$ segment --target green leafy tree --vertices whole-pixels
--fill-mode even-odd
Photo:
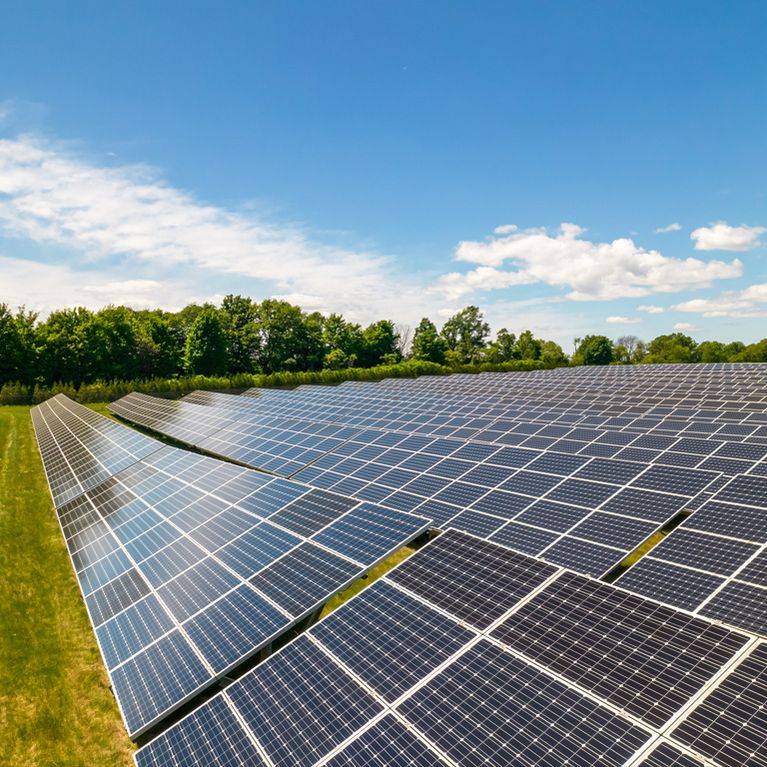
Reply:
[[[488,346],[485,353],[485,358],[488,362],[497,363],[502,363],[521,358],[515,334],[511,333],[505,328],[501,328],[498,332],[495,341]]]
[[[559,345],[553,341],[547,340],[540,343],[540,361],[546,365],[552,367],[566,366],[569,361],[567,356]]]
[[[605,336],[599,335],[588,335],[580,339],[577,348],[573,357],[573,363],[581,365],[606,365],[611,363],[614,359],[613,345],[610,339]]]
[[[2,303],[0,307],[0,386],[8,382],[18,382],[30,385],[34,379],[36,367],[35,324],[37,315],[32,312],[27,312],[22,306],[14,315],[7,304]]]
[[[697,350],[700,361],[705,363],[724,362],[730,358],[727,348],[723,343],[716,341],[704,341],[699,344]]]
[[[542,350],[542,345],[541,341],[535,338],[530,330],[526,330],[522,332],[517,340],[516,346],[520,359],[529,360],[536,360],[540,358]]]
[[[678,332],[655,337],[648,345],[648,353],[644,360],[648,363],[687,363],[699,361],[697,343],[689,336]]]
[[[417,360],[432,362],[439,364],[445,364],[447,348],[447,342],[438,332],[436,326],[427,318],[423,318],[415,329],[411,346],[410,353],[412,359]]]
[[[767,338],[746,346],[737,354],[734,361],[745,362],[767,362]]]
[[[358,363],[362,367],[371,367],[383,364],[394,364],[401,361],[402,357],[399,347],[399,337],[393,322],[385,319],[371,324],[362,331],[361,346]]]
[[[491,329],[477,306],[467,306],[447,320],[442,329],[441,333],[447,343],[448,349],[452,353],[452,357],[458,364],[469,364],[480,360],[482,352],[486,345],[486,341]]]
[[[357,365],[363,355],[364,345],[363,331],[358,324],[347,322],[340,314],[332,313],[324,320],[322,331],[322,337],[326,352],[324,365],[328,366],[328,355],[334,352],[340,352],[340,354],[332,354],[332,364],[340,365],[342,360],[346,360],[342,367],[352,367]]]
[[[79,329],[82,366],[82,380],[89,383],[98,380],[131,380],[139,377],[139,341],[138,324],[133,311],[125,307],[107,307],[92,315]]]
[[[253,372],[257,363],[260,344],[260,338],[256,322],[257,312],[257,307],[250,298],[231,294],[226,296],[223,300],[220,312],[227,339],[227,348],[229,363],[229,373],[249,373]]]
[[[78,387],[82,382],[84,370],[82,364],[82,340],[81,329],[92,318],[92,313],[83,307],[54,311],[48,317],[38,328],[37,335],[39,373],[44,383],[48,385],[55,383],[70,383]]]
[[[259,337],[259,346],[257,361],[261,370],[266,373],[289,370],[313,370],[321,368],[324,355],[322,332],[323,324],[321,315],[317,313],[306,315],[299,308],[285,301],[268,298],[257,305],[256,318],[256,325]]]
[[[207,308],[198,314],[191,326],[186,339],[185,356],[185,367],[189,373],[211,376],[224,375],[227,371],[227,358],[226,337],[217,312],[211,308]]]

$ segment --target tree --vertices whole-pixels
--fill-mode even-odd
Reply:
[[[234,373],[250,373],[254,371],[257,361],[260,344],[260,338],[256,324],[257,308],[253,301],[247,297],[229,294],[223,299],[220,311],[227,340],[227,350],[229,362],[229,372]]]
[[[396,323],[394,328],[397,339],[397,347],[401,358],[403,358],[409,354],[413,331],[411,326],[407,324]]]
[[[415,330],[411,347],[411,359],[432,362],[439,364],[444,364],[447,350],[447,343],[444,338],[440,336],[435,325],[427,318],[423,318],[418,325]]]
[[[505,328],[501,328],[498,332],[495,341],[488,346],[485,356],[488,362],[499,363],[506,362],[520,358],[519,350],[517,346],[517,341],[516,336]]]
[[[78,308],[53,311],[38,328],[37,335],[39,372],[44,383],[49,385],[57,382],[68,383],[79,386],[83,379],[83,375],[81,347],[82,343],[81,329],[93,314],[85,308]]]
[[[183,371],[185,340],[185,335],[179,322],[174,322],[174,315],[158,310],[137,312],[139,373],[142,378],[158,377],[169,378],[177,375]]]
[[[644,361],[648,363],[686,363],[699,361],[696,341],[689,336],[678,332],[655,337],[648,345],[648,353]]]
[[[210,376],[224,375],[227,371],[227,361],[226,338],[218,313],[213,308],[206,308],[197,315],[190,328],[186,339],[185,356],[185,366],[188,372],[195,374]]]
[[[728,360],[729,356],[727,348],[723,343],[716,341],[703,341],[698,346],[698,353],[700,361],[705,363],[724,362]]]
[[[531,360],[536,360],[540,358],[542,349],[541,341],[535,338],[530,330],[525,330],[520,334],[516,344],[520,359]]]
[[[324,355],[323,338],[322,340],[323,318],[318,312],[306,316],[300,308],[292,305],[288,302],[274,299],[266,299],[256,306],[256,326],[259,337],[258,365],[265,374],[285,370],[313,370],[321,368]]]
[[[567,356],[559,345],[552,341],[542,341],[540,349],[540,361],[549,367],[555,367],[567,365],[569,361]]]
[[[7,304],[1,303],[0,308],[0,386],[8,382],[18,382],[30,384],[34,379],[36,365],[35,332],[35,323],[37,315],[32,312],[27,312],[22,306],[14,315]]]
[[[332,352],[337,351],[341,354],[333,354],[334,364],[341,365],[341,360],[347,360],[343,367],[351,367],[356,366],[363,353],[364,342],[362,329],[358,324],[347,322],[341,315],[334,313],[326,318],[323,325],[322,336],[326,351],[326,356]]]
[[[580,342],[573,357],[573,363],[583,365],[606,365],[613,361],[614,355],[612,342],[606,336],[598,335],[586,335]]]
[[[401,361],[402,357],[398,344],[398,338],[394,323],[388,320],[381,320],[371,324],[362,331],[362,342],[358,362],[361,367],[371,367],[383,364],[394,364]]]
[[[489,324],[484,321],[483,315],[477,306],[467,306],[447,320],[442,329],[442,334],[453,357],[460,364],[467,364],[479,361],[482,351],[486,345],[486,340],[490,332]]]
[[[82,380],[89,383],[98,380],[131,380],[138,377],[140,371],[138,323],[132,310],[125,307],[117,307],[109,306],[90,316],[79,329],[82,369]]]

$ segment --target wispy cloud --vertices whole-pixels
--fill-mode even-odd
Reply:
[[[105,270],[129,262],[132,270],[146,270],[150,283],[158,270],[183,269],[186,274],[198,269],[198,284],[205,284],[204,272],[218,277],[230,275],[235,286],[237,276],[260,282],[262,293],[307,297],[315,309],[343,311],[358,319],[371,319],[396,308],[402,317],[415,318],[424,308],[424,296],[416,275],[407,278],[398,272],[392,260],[370,250],[341,247],[313,238],[301,226],[274,224],[252,215],[201,202],[193,195],[170,185],[156,170],[143,166],[112,167],[95,165],[50,142],[26,136],[0,141],[0,227],[6,235],[67,248],[75,255],[70,261],[77,269],[102,263]],[[109,282],[124,285],[125,276],[111,278]],[[78,289],[77,296],[85,303],[89,294]],[[135,284],[124,294],[137,296]],[[140,289],[140,296],[150,295],[151,289]],[[119,301],[119,289],[113,292]]]
[[[682,332],[690,332],[695,331],[700,329],[696,326],[687,322],[679,322],[674,325],[673,328],[675,331]]]
[[[673,232],[681,230],[681,224],[675,222],[668,225],[661,227],[655,229],[654,231],[656,234]]]
[[[623,238],[603,243],[589,241],[580,236],[586,231],[573,223],[562,223],[555,235],[550,234],[544,229],[532,229],[516,231],[482,241],[462,241],[455,250],[455,260],[479,265],[474,270],[444,274],[431,289],[453,299],[478,291],[485,291],[523,284],[542,283],[570,290],[565,297],[574,300],[605,300],[673,292],[710,286],[716,280],[738,277],[742,272],[742,264],[737,258],[729,262],[718,260],[707,261],[695,258],[678,259],[665,256],[657,250],[648,250],[639,246],[631,239]],[[516,268],[503,269],[505,264]]]
[[[732,226],[721,220],[707,227],[701,227],[693,230],[690,236],[695,243],[695,249],[703,251],[718,250],[740,252],[751,250],[762,245],[758,237],[767,230],[767,228],[760,226]]]
[[[638,312],[639,311],[649,314],[659,314],[665,312],[664,308],[656,305],[650,305],[644,304],[636,307]]]

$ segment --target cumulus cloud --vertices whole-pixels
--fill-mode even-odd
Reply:
[[[659,314],[664,312],[664,308],[656,305],[649,305],[646,304],[637,306],[637,310],[649,314]]]
[[[7,235],[72,250],[76,267],[101,265],[107,270],[119,263],[131,263],[131,269],[152,281],[156,270],[180,269],[186,275],[197,270],[199,284],[205,284],[204,274],[219,277],[228,275],[234,293],[241,289],[242,278],[260,282],[262,295],[279,294],[312,297],[313,308],[341,311],[358,320],[368,320],[397,308],[399,315],[412,320],[425,310],[423,292],[415,277],[405,279],[388,259],[364,249],[355,250],[326,243],[308,235],[300,226],[277,225],[248,214],[204,203],[191,194],[170,185],[156,171],[142,166],[103,167],[83,159],[50,142],[25,136],[0,141],[0,229]],[[123,285],[136,298],[149,293],[145,285]],[[112,275],[107,282],[121,282]]]
[[[693,230],[690,236],[695,243],[695,249],[703,251],[718,250],[742,252],[747,251],[762,245],[758,238],[767,228],[759,226],[731,226],[721,220],[707,227],[701,227]]]
[[[624,325],[637,324],[641,322],[641,318],[637,318],[624,316],[618,316],[614,315],[606,317],[606,322],[610,324],[620,324]]]
[[[663,233],[668,233],[677,231],[681,230],[681,225],[677,221],[666,226],[656,228],[654,231],[656,234]]]
[[[714,298],[689,300],[675,305],[672,308],[678,311],[701,314],[706,317],[754,318],[767,316],[767,283],[752,285],[740,291],[727,291]]]
[[[514,224],[507,224],[496,227],[493,231],[497,235],[505,235],[510,234],[518,230],[518,226]]]
[[[686,322],[679,322],[674,325],[673,328],[675,331],[684,332],[695,331],[699,329],[698,327],[690,323]]]
[[[484,291],[523,284],[540,283],[568,289],[567,298],[574,300],[605,300],[628,297],[634,297],[706,287],[716,280],[738,277],[742,272],[742,263],[737,259],[728,262],[717,260],[706,261],[695,258],[678,259],[665,256],[657,250],[648,250],[636,245],[632,239],[623,238],[604,243],[592,242],[580,236],[586,231],[574,223],[563,223],[554,235],[543,229],[520,230],[481,241],[463,241],[456,247],[455,260],[479,265],[469,272],[452,272],[441,277],[431,289],[454,298],[477,291]]]

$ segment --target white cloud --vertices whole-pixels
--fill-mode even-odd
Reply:
[[[364,249],[356,250],[316,241],[298,226],[276,225],[250,215],[207,204],[165,182],[157,172],[142,166],[98,167],[48,142],[24,136],[11,140],[0,140],[0,228],[8,235],[42,244],[69,248],[73,253],[71,266],[103,270],[107,284],[126,280],[111,273],[116,263],[130,266],[130,279],[155,280],[158,271],[183,273],[183,280],[206,288],[210,279],[224,280],[232,292],[249,292],[250,285],[241,278],[260,283],[250,291],[258,297],[275,293],[312,297],[312,308],[346,313],[350,318],[365,321],[395,313],[404,321],[413,321],[438,304],[428,304],[416,274],[406,279],[387,258]],[[149,293],[139,285],[123,285],[135,299]],[[78,303],[90,300],[81,288],[75,285]],[[117,289],[112,300],[123,300]],[[62,295],[54,306],[68,299]],[[25,283],[16,290],[28,291]],[[108,296],[102,285],[100,296]]]
[[[137,309],[162,307],[175,311],[192,302],[214,301],[216,296],[195,293],[187,284],[165,283],[148,279],[114,279],[114,272],[102,273],[98,271],[75,271],[66,265],[42,263],[0,255],[0,303],[7,303],[14,307],[21,305],[45,315],[52,309],[79,306],[95,309],[111,304],[123,304]]]
[[[637,324],[642,322],[641,318],[635,318],[624,316],[608,316],[605,321],[610,324],[620,324],[624,325]]]
[[[676,331],[684,332],[687,331],[695,331],[700,329],[691,323],[683,322],[679,322],[674,325],[673,328]]]
[[[639,305],[636,310],[650,314],[659,314],[664,312],[664,308],[656,305]]]
[[[695,243],[695,249],[704,251],[713,250],[720,250],[741,252],[750,250],[763,244],[759,240],[759,235],[765,232],[767,228],[759,226],[749,226],[743,225],[735,227],[729,225],[725,222],[721,221],[708,226],[695,229],[690,236]]]
[[[754,318],[759,317],[767,317],[767,283],[752,285],[740,291],[727,291],[714,298],[706,299],[694,299],[677,304],[671,308],[678,311],[701,314],[706,317]]]
[[[681,225],[677,221],[666,226],[660,227],[655,229],[654,231],[656,234],[663,233],[668,233],[677,231],[681,230]]]
[[[518,230],[518,226],[514,224],[507,224],[496,227],[493,231],[497,235],[505,235],[510,234]]]
[[[462,241],[455,250],[456,260],[480,265],[472,271],[443,275],[431,289],[453,298],[480,290],[484,291],[523,284],[540,283],[570,289],[566,296],[573,300],[606,300],[625,297],[634,297],[706,287],[716,280],[741,276],[742,264],[737,258],[729,262],[716,260],[706,261],[694,258],[678,259],[667,257],[656,250],[647,250],[636,245],[632,239],[622,238],[606,243],[591,242],[580,237],[586,231],[575,224],[563,223],[554,237],[544,229],[528,229],[482,241]],[[507,263],[516,269],[500,269]]]

